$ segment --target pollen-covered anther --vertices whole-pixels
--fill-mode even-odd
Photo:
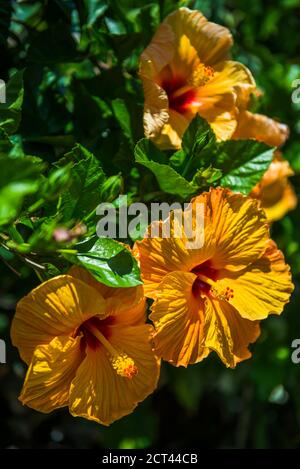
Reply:
[[[232,289],[228,287],[227,286],[225,290],[219,290],[215,287],[213,287],[211,291],[214,297],[222,301],[227,301],[229,302],[234,296],[233,292],[234,293],[233,289]]]
[[[132,358],[131,358],[127,355],[124,353],[120,353],[119,355],[115,355],[115,356],[111,358],[111,361],[113,369],[117,372],[117,374],[125,378],[131,379],[138,374],[138,369],[135,364]]]
[[[188,80],[188,83],[190,86],[197,87],[205,85],[214,75],[214,70],[211,66],[207,66],[203,64],[201,64],[197,66],[197,67],[193,72],[191,76]]]

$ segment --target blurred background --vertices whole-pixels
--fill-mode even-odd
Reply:
[[[284,157],[288,159],[295,172],[292,182],[298,195],[300,186],[300,104],[292,104],[293,81],[300,78],[300,0],[253,0],[246,2],[241,0],[153,1],[55,0],[9,2],[0,0],[0,78],[6,80],[14,69],[25,69],[24,81],[25,91],[21,124],[18,130],[29,154],[38,155],[51,162],[75,142],[83,143],[96,154],[108,175],[122,170],[123,155],[131,150],[111,109],[111,100],[123,96],[136,118],[136,136],[142,136],[141,119],[143,96],[137,73],[138,56],[150,40],[159,23],[169,13],[181,5],[199,9],[211,20],[227,26],[234,35],[233,57],[250,68],[263,94],[255,104],[255,110],[288,124],[292,133],[283,150]],[[234,370],[226,370],[214,353],[202,363],[183,369],[164,364],[158,391],[138,407],[134,413],[108,428],[77,418],[72,418],[64,408],[47,416],[21,406],[17,400],[26,369],[9,339],[9,329],[16,302],[39,282],[34,273],[8,254],[0,266],[0,337],[7,342],[7,365],[0,365],[0,447],[39,448],[165,448],[300,448],[300,366],[291,362],[291,342],[300,336],[299,284],[300,274],[300,206],[273,226],[272,235],[284,252],[293,272],[296,288],[291,300],[281,317],[272,317],[263,322],[261,338],[251,347],[253,358],[241,364]],[[8,267],[8,263],[14,267],[16,274]]]

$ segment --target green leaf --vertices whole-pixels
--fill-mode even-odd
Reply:
[[[182,140],[182,148],[185,154],[191,157],[198,154],[203,148],[207,146],[216,144],[216,137],[208,122],[197,114],[191,122],[184,134]]]
[[[15,133],[19,126],[21,118],[21,112],[23,101],[23,96],[24,92],[23,85],[23,71],[18,71],[11,77],[6,87],[6,103],[0,103],[0,125],[4,131],[5,131],[9,134]]]
[[[133,138],[131,124],[131,117],[127,107],[123,99],[118,99],[112,100],[112,105],[113,111],[117,120],[118,120],[120,126],[124,134],[132,144],[133,142]]]
[[[39,176],[46,166],[39,158],[29,156],[16,158],[0,154],[0,163],[1,167],[0,178],[0,224],[3,225],[13,221],[18,215],[22,207],[25,196],[34,193],[38,190],[40,183]]]
[[[93,210],[101,201],[101,188],[105,179],[105,175],[99,162],[91,152],[79,144],[77,144],[70,153],[65,155],[64,162],[71,160],[75,161],[72,171],[72,181],[70,185],[60,197],[59,211],[62,215],[63,221],[69,221],[72,219],[81,220]]]
[[[4,225],[7,224],[15,219],[21,209],[24,197],[37,191],[39,184],[33,181],[17,181],[6,185],[4,188],[0,190],[0,225]]]
[[[136,260],[124,245],[110,238],[98,238],[94,237],[89,240],[76,245],[78,252],[76,256],[67,257],[76,264],[86,268],[97,280],[111,287],[132,287],[141,284],[139,268]]]
[[[272,161],[274,149],[263,143],[253,140],[230,140],[223,142],[218,142],[213,132],[208,123],[197,115],[190,124],[183,137],[182,144],[182,149],[178,151],[170,157],[170,162],[175,169],[183,176],[192,180],[190,184],[202,189],[217,183],[222,186],[231,188],[232,190],[248,194],[255,185],[260,180]]]
[[[204,187],[214,183],[219,180],[222,176],[222,171],[219,169],[214,168],[211,166],[207,167],[209,168],[202,168],[197,171],[193,178],[192,182],[196,185],[200,187]]]
[[[160,161],[165,161],[165,156],[153,144],[150,140],[142,139],[137,144],[135,148],[135,161],[149,169],[155,175],[161,189],[166,193],[179,196],[184,199],[191,197],[197,191],[197,187],[188,181],[167,164],[154,161],[150,157]]]
[[[228,187],[235,191],[248,194],[252,189],[261,179],[268,168],[273,158],[274,149],[263,143],[252,140],[233,140],[222,142],[218,145],[219,151],[217,158],[217,167],[222,169],[223,175],[220,182],[222,186]]]
[[[211,150],[216,148],[217,141],[214,133],[207,121],[198,115],[197,114],[190,123],[183,136],[182,141],[182,148],[175,153],[170,158],[170,164],[183,176],[187,177],[188,179],[192,178],[195,172],[201,167],[205,167],[208,165],[203,161],[204,151],[207,151],[207,155]],[[200,164],[200,159],[202,160]]]

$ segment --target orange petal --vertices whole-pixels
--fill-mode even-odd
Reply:
[[[136,325],[145,322],[146,317],[145,312],[146,307],[143,287],[141,286],[126,288],[115,288],[107,286],[97,281],[87,270],[77,266],[73,266],[69,271],[68,274],[80,280],[97,290],[105,300],[105,311],[108,316],[117,316],[117,323],[121,325]]]
[[[189,260],[189,253],[184,244],[184,241],[178,238],[168,237],[145,237],[142,241],[136,242],[135,247],[140,264],[142,278],[144,282],[144,289],[146,297],[155,297],[155,292],[156,288],[166,274],[175,270],[190,270],[185,268],[186,264]],[[164,224],[155,222],[149,227],[149,232],[156,227],[161,230],[163,225]],[[172,226],[169,233],[172,235]]]
[[[66,336],[55,337],[48,345],[40,345],[35,349],[30,366],[28,370],[20,398],[21,402],[26,405],[41,412],[48,413],[57,408],[68,405],[70,386],[72,381],[75,376],[77,368],[80,364],[83,358],[80,346],[80,342],[81,338],[79,336],[74,339]]]
[[[234,297],[230,299],[230,303],[232,304],[242,317],[251,320],[260,320],[265,318],[270,314],[281,314],[285,305],[288,301],[293,290],[293,285],[289,266],[285,263],[283,255],[277,248],[276,244],[270,240],[263,256],[257,260],[243,272],[235,273],[222,271],[222,279],[217,282],[219,289],[230,287],[233,291]]]
[[[121,350],[133,359],[135,364],[138,369],[138,373],[130,379],[118,375],[114,369],[107,355],[100,348],[96,351],[87,348],[87,356],[79,368],[71,386],[70,403],[70,411],[73,416],[80,416],[107,425],[132,412],[139,402],[145,399],[156,387],[159,375],[159,363],[152,352],[149,340],[152,328],[146,325],[132,327],[116,328],[110,340],[114,347]]]
[[[152,306],[150,318],[154,324],[156,332],[154,337],[155,351],[157,355],[176,366],[186,366],[189,364],[199,362],[208,355],[209,351],[203,344],[204,302],[202,298],[195,298],[192,292],[192,286],[196,277],[193,273],[177,272],[173,272],[168,274],[163,280],[158,288],[157,298]]]
[[[152,137],[153,141],[159,148],[164,149],[172,149],[170,148],[179,149],[181,146],[181,138],[189,124],[190,120],[186,116],[175,111],[171,109],[168,112],[169,117],[166,124],[160,127],[159,132],[153,133]],[[144,119],[148,118],[144,113]],[[147,136],[146,130],[145,135]]]
[[[16,313],[12,323],[11,334],[13,344],[17,347],[22,358],[26,363],[30,363],[34,350],[38,345],[47,344],[56,336],[65,335],[72,335],[81,324],[90,317],[95,315],[99,315],[103,318],[107,316],[105,309],[105,302],[102,296],[96,290],[79,280],[67,275],[61,275],[43,283],[32,291],[17,304]]]
[[[228,29],[217,24],[208,21],[199,11],[186,8],[180,8],[166,17],[164,23],[171,26],[177,46],[180,40],[184,35],[188,38],[191,44],[196,50],[201,61],[209,65],[213,65],[227,57],[228,51],[232,44],[232,37]],[[184,48],[181,49],[181,54],[186,54]],[[179,57],[183,57],[181,56],[179,50]]]
[[[265,212],[269,222],[273,222],[279,220],[284,217],[286,213],[296,208],[298,201],[295,191],[292,185],[287,181],[276,181],[278,182],[271,185],[273,186],[268,186],[262,189],[261,196],[260,194],[261,205]]]
[[[289,128],[284,124],[277,122],[272,119],[260,114],[254,114],[248,111],[242,111],[239,116],[237,129],[232,137],[236,139],[255,139],[263,142],[271,146],[277,147],[283,145],[289,135]]]
[[[248,349],[249,344],[256,340],[260,333],[259,323],[256,321],[250,321],[241,317],[234,307],[232,307],[229,303],[208,298],[205,303],[205,322],[203,330],[204,340],[204,345],[210,349],[215,351],[226,366],[234,368],[238,362],[242,361],[251,357],[251,354]]]
[[[264,212],[258,207],[258,203],[249,197],[245,197],[240,194],[236,194],[226,189],[216,188],[193,199],[192,204],[205,203],[205,248],[208,250],[207,244],[212,243],[210,251],[213,252],[212,259],[214,269],[220,269],[224,268],[235,271],[242,269],[256,260],[264,251],[266,242],[269,237],[269,231]]]
[[[265,211],[268,221],[271,222],[281,219],[287,212],[294,209],[297,205],[297,197],[292,186],[288,181],[288,176],[292,176],[294,174],[288,162],[288,161],[282,159],[278,151],[275,158],[264,175],[260,183],[255,186],[250,195],[260,200],[261,206]]]
[[[204,109],[213,102],[216,103],[219,101],[221,96],[227,93],[231,93],[235,94],[235,86],[244,87],[249,93],[255,88],[255,82],[249,70],[241,63],[232,61],[226,61],[216,65],[214,68],[214,75],[205,86],[200,87],[197,94],[201,99],[202,105],[202,109]]]

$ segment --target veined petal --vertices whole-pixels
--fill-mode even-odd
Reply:
[[[73,416],[80,416],[107,425],[132,412],[139,402],[143,400],[155,390],[159,375],[159,363],[151,349],[150,342],[151,326],[143,325],[132,327],[116,328],[110,340],[115,348],[120,349],[133,359],[138,371],[137,375],[130,379],[119,376],[113,368],[108,356],[101,348],[96,351],[88,349],[86,357],[79,368],[71,387],[70,402],[70,411]]]
[[[212,98],[216,104],[225,93],[235,93],[235,86],[242,87],[252,91],[255,87],[255,83],[251,73],[244,65],[238,62],[230,61],[225,61],[217,64],[214,68],[214,75],[205,86],[199,88],[197,94],[203,103],[202,108],[205,108],[206,98],[211,105],[211,100]]]
[[[169,149],[173,148],[176,149],[180,148],[181,144],[181,140],[182,136],[189,124],[190,120],[186,116],[175,111],[171,109],[169,111],[169,117],[167,123],[162,126],[160,132],[156,134],[153,138],[154,143],[161,149]]]
[[[167,23],[163,22],[158,29],[153,37],[151,42],[141,55],[140,62],[140,73],[143,78],[152,78],[159,74],[164,67],[169,64],[173,57],[175,52],[175,38],[174,33],[171,27]]]
[[[72,338],[65,336],[56,337],[47,345],[43,345],[37,346],[34,352],[30,366],[28,370],[20,398],[21,402],[26,405],[41,412],[48,413],[57,408],[68,405],[70,387],[71,383],[82,360],[83,356],[80,346],[81,337]]]
[[[277,248],[276,244],[270,240],[263,256],[257,260],[243,272],[236,273],[223,271],[221,275],[222,279],[217,282],[219,290],[228,286],[233,290],[234,297],[229,302],[237,309],[242,317],[251,320],[260,320],[265,318],[270,314],[281,314],[286,303],[288,303],[289,299],[294,287],[291,278],[289,265],[285,264],[283,254]]]
[[[147,138],[151,138],[155,139],[163,128],[169,121],[169,104],[168,97],[164,89],[160,85],[149,79],[144,77],[142,78],[143,82],[144,95],[145,99],[144,108],[144,114],[143,119],[145,135]]]
[[[256,340],[260,332],[259,323],[256,321],[250,321],[241,317],[235,308],[225,301],[219,301],[208,297],[205,302],[205,321],[203,330],[204,340],[204,345],[210,349],[215,351],[226,366],[234,368],[238,362],[251,357],[251,354],[248,349],[248,345]]]
[[[97,281],[87,270],[77,266],[73,266],[69,271],[68,274],[78,279],[97,290],[105,300],[105,309],[107,316],[116,316],[118,325],[136,325],[141,323],[145,323],[145,317],[146,319],[145,311],[146,307],[143,286],[132,287],[128,288],[116,288],[107,286]]]
[[[11,331],[11,335],[13,343],[18,349],[23,360],[29,365],[34,351],[38,345],[47,344],[56,336],[65,335],[72,335],[81,324],[89,318],[95,315],[105,318],[107,315],[104,298],[93,288],[79,280],[67,275],[61,275],[45,282],[33,290],[18,303],[15,316],[13,320]]]
[[[150,317],[154,324],[156,332],[154,338],[155,351],[160,357],[176,366],[186,366],[189,364],[199,362],[208,355],[209,351],[204,345],[203,341],[204,305],[204,300],[200,298],[195,298],[192,291],[193,282],[196,278],[195,274],[182,272],[174,272],[168,274],[163,280],[158,288],[157,297],[152,307],[152,311]]]
[[[296,208],[298,201],[295,191],[292,185],[287,181],[280,180],[270,186],[267,186],[262,189],[260,200],[261,200],[261,205],[265,212],[269,222],[273,222],[279,220],[284,217],[286,213]]]
[[[255,139],[263,142],[271,146],[279,147],[284,144],[289,135],[289,129],[287,125],[278,122],[261,114],[254,114],[248,111],[242,111],[239,116],[237,129],[232,137],[236,139]]]
[[[214,23],[210,22],[197,10],[192,10],[183,7],[168,15],[164,22],[165,24],[170,25],[174,34],[177,44],[183,36],[187,36],[191,44],[196,50],[201,61],[209,65],[213,65],[227,57],[228,51],[232,44],[232,37],[228,29]],[[185,53],[183,49],[181,53]]]
[[[234,271],[242,269],[256,260],[258,256],[262,255],[265,249],[266,243],[269,237],[269,231],[264,212],[258,207],[258,203],[249,197],[245,197],[225,189],[218,188],[193,199],[192,204],[205,203],[205,219],[213,232],[215,251],[212,259],[214,268],[217,269],[225,268]]]
[[[140,263],[142,278],[144,282],[144,287],[145,295],[152,298],[155,297],[155,292],[156,288],[166,274],[175,270],[189,270],[184,268],[189,260],[189,253],[184,244],[182,239],[172,237],[172,227],[170,227],[170,237],[150,237],[154,229],[161,236],[164,224],[161,222],[155,222],[150,225],[148,235],[141,241],[135,243],[135,253]]]
[[[226,111],[222,113],[213,116],[211,112],[202,113],[207,117],[205,117],[208,121],[218,140],[222,141],[230,139],[235,130],[236,126],[236,119],[234,111],[230,112]]]
[[[294,209],[297,205],[297,197],[292,186],[288,181],[288,177],[294,174],[288,162],[282,158],[279,152],[276,152],[276,156],[261,180],[253,189],[250,195],[260,200],[261,206],[265,211],[268,221],[271,222],[278,220],[284,216],[289,211]]]

